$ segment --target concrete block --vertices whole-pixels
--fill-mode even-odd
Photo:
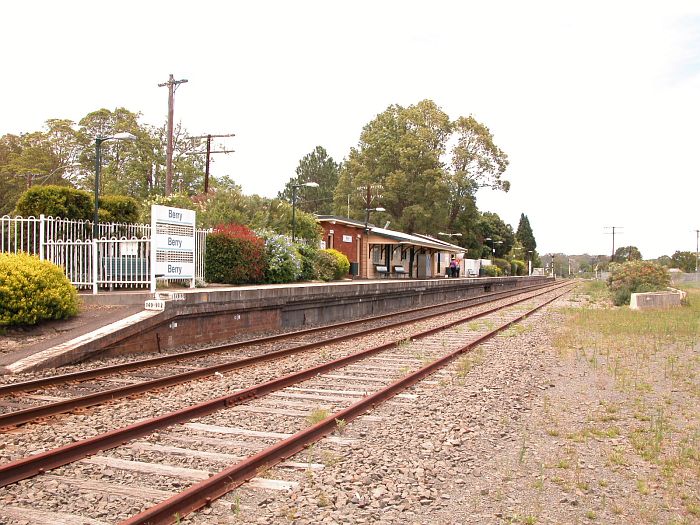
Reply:
[[[686,293],[679,290],[668,290],[670,291],[639,293],[635,293],[631,294],[630,309],[641,310],[667,308],[681,306],[682,302],[685,297]]]

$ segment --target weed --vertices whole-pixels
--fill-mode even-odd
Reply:
[[[650,491],[648,484],[645,480],[641,479],[637,480],[637,488],[638,492],[642,495],[647,495],[651,492]]]
[[[320,507],[326,507],[332,504],[328,496],[325,492],[320,492],[318,498],[317,505]]]
[[[586,512],[586,518],[590,520],[594,520],[598,517],[597,516],[595,512],[596,511],[590,510]]]
[[[330,414],[327,409],[315,408],[311,413],[306,419],[310,426],[314,425],[327,418]]]
[[[336,430],[338,434],[342,436],[347,426],[347,424],[346,420],[342,419],[337,419],[335,420],[336,424]]]
[[[236,515],[240,513],[241,511],[241,500],[239,495],[235,495],[233,503],[231,509],[233,514]]]

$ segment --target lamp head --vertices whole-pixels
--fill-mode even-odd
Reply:
[[[374,209],[375,211],[382,212],[386,211],[385,208],[381,207],[378,207]]]
[[[115,140],[122,140],[133,141],[137,140],[137,137],[131,133],[127,132],[119,132],[108,138],[111,138]]]

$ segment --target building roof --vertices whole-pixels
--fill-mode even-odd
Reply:
[[[368,224],[371,234],[381,237],[389,239],[396,242],[400,245],[411,245],[429,248],[454,253],[465,252],[464,248],[427,235],[410,234],[378,227],[371,224]],[[316,219],[320,222],[339,223],[364,229],[366,224],[362,221],[359,221],[348,218],[329,215],[319,215]]]

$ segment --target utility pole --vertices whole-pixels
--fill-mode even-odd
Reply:
[[[216,135],[208,134],[202,136],[192,137],[188,137],[193,140],[197,140],[206,139],[206,152],[199,152],[195,151],[185,153],[188,155],[206,155],[204,189],[204,194],[208,194],[209,190],[210,157],[211,154],[218,153],[223,153],[227,154],[236,151],[224,149],[216,151],[211,151],[211,138],[217,138],[234,137],[236,134],[226,134]]]
[[[170,73],[168,82],[158,84],[158,87],[168,87],[168,110],[167,133],[166,162],[166,172],[165,195],[168,196],[172,193],[173,168],[172,162],[173,152],[173,134],[174,100],[174,93],[178,86],[189,81],[185,79],[175,80],[173,74]]]
[[[698,252],[700,236],[700,229],[693,230],[696,232],[696,266],[695,271],[697,275],[698,272]]]
[[[604,227],[604,229],[609,229],[613,230],[610,232],[606,232],[606,234],[612,234],[612,249],[611,262],[615,261],[614,260],[615,252],[615,231],[618,230],[622,229],[624,227],[616,226],[611,226],[609,227]]]

